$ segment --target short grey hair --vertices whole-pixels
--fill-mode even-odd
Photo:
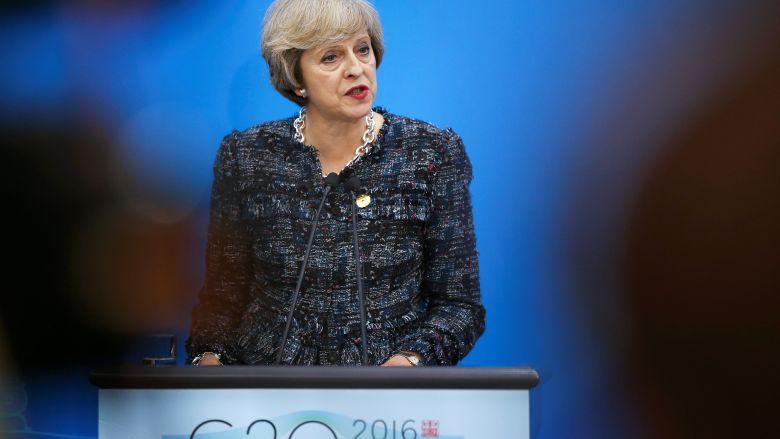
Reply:
[[[268,64],[271,83],[281,94],[299,105],[305,105],[307,100],[295,94],[295,90],[302,88],[302,79],[300,69],[300,57],[304,50],[346,39],[365,28],[370,38],[377,66],[381,63],[384,50],[382,30],[377,11],[367,0],[276,0],[269,7],[263,19],[261,41],[262,55]]]

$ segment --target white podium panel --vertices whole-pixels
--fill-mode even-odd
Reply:
[[[494,390],[476,389],[312,389],[100,389],[99,394],[99,439],[106,439],[273,439],[419,439],[428,438],[451,439],[483,439],[502,438],[523,439],[529,437],[529,390],[509,389]]]
[[[99,389],[99,439],[484,439],[526,439],[530,436],[529,414],[529,392],[539,381],[538,373],[527,368],[425,367],[421,368],[237,366],[215,367],[189,367],[129,367],[93,371],[89,378]]]

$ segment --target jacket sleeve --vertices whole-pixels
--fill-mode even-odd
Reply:
[[[471,204],[468,186],[472,178],[471,165],[460,137],[451,130],[446,130],[442,144],[442,158],[433,178],[433,198],[432,209],[424,234],[424,272],[423,288],[429,304],[429,313],[418,328],[403,339],[396,352],[411,351],[421,354],[425,365],[455,365],[470,351],[479,336],[484,332],[485,320],[485,310],[480,300],[479,270]]]
[[[186,344],[188,363],[196,356],[207,351],[219,353],[224,364],[239,362],[239,356],[234,347],[235,331],[239,324],[247,301],[252,272],[251,234],[241,216],[239,179],[238,132],[234,131],[222,140],[215,160],[205,261],[205,280],[198,297],[198,302],[193,310],[190,334]]]

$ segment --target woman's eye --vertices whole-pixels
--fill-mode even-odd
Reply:
[[[359,53],[363,55],[368,55],[370,52],[370,47],[368,46],[363,46],[359,49]]]
[[[322,61],[327,63],[334,62],[336,59],[337,58],[335,54],[328,54],[324,56],[323,55]]]

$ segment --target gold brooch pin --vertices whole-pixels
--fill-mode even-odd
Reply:
[[[357,197],[356,202],[357,206],[361,208],[363,208],[367,206],[371,203],[371,197],[367,194],[362,194]]]

